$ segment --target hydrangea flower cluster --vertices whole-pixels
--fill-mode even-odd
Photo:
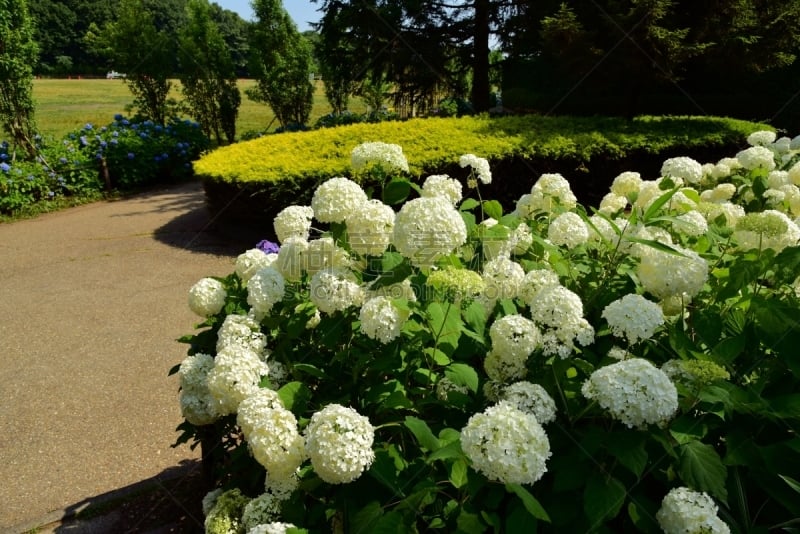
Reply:
[[[663,425],[673,417],[678,407],[678,398],[675,386],[666,374],[643,358],[631,358],[597,369],[583,385],[581,391],[586,398],[595,401],[613,417],[629,427],[642,428],[649,424]]]
[[[221,282],[212,278],[203,278],[190,288],[189,293],[189,306],[192,311],[202,317],[207,317],[215,315],[221,311],[224,305],[227,294]]]
[[[396,249],[418,267],[431,267],[441,258],[465,243],[467,238],[467,229],[461,216],[446,197],[435,196],[431,197],[422,197],[406,202],[396,216],[392,242]]]
[[[445,197],[455,206],[462,198],[462,186],[460,182],[446,175],[432,175],[425,179],[422,189],[422,196],[428,197],[441,196]]]
[[[306,206],[289,206],[278,213],[273,222],[275,233],[281,243],[291,237],[298,237],[308,240],[310,231],[312,219],[314,215],[313,208]]]
[[[211,424],[219,417],[215,407],[216,403],[208,388],[207,379],[209,373],[214,366],[214,358],[207,354],[199,353],[184,359],[180,366],[179,374],[180,380],[180,406],[183,417],[193,425],[201,426]]]
[[[391,243],[395,221],[395,214],[392,208],[373,198],[347,216],[346,221],[350,245],[353,251],[361,255],[369,255],[378,256],[384,253]]]
[[[361,308],[359,319],[361,323],[361,331],[370,338],[377,340],[384,344],[391,342],[400,336],[401,330],[408,314],[403,312],[394,305],[391,299],[387,297],[375,297],[366,301]]]
[[[555,421],[557,409],[555,402],[549,394],[541,385],[525,381],[520,381],[505,387],[500,395],[500,399],[507,402],[516,407],[523,412],[534,415],[539,423],[543,425]]]
[[[614,336],[624,338],[632,345],[644,340],[650,339],[658,328],[664,324],[665,320],[662,310],[658,305],[637,294],[629,294],[607,305],[601,315],[607,322]]]
[[[332,484],[343,484],[355,480],[372,464],[374,457],[372,446],[374,438],[374,429],[367,418],[361,415],[353,409],[336,404],[331,404],[313,415],[306,429],[306,451],[317,474],[325,481]]]
[[[539,480],[546,471],[546,463],[551,455],[549,439],[535,416],[524,412],[507,402],[501,402],[471,417],[461,432],[461,443],[464,453],[469,457],[473,468],[491,480],[507,484],[532,484]]]
[[[663,164],[661,170],[661,176],[679,180],[686,183],[693,184],[699,183],[703,177],[703,172],[702,165],[694,159],[686,157],[677,157],[668,159]]]
[[[285,280],[282,274],[271,265],[256,272],[247,283],[247,290],[248,294],[247,301],[257,315],[263,316],[267,315],[273,307],[275,303],[280,302],[284,295],[285,289]]]
[[[481,183],[489,185],[492,180],[492,175],[488,161],[484,158],[479,157],[472,154],[465,154],[460,157],[459,164],[462,168],[467,167],[471,167],[472,171],[476,174]]]
[[[268,375],[269,370],[267,364],[261,360],[258,353],[241,346],[229,346],[218,352],[214,359],[214,367],[208,372],[207,381],[209,392],[216,402],[215,409],[221,415],[231,414],[236,412],[240,403],[249,396],[258,391],[261,378]]]
[[[408,162],[403,153],[402,149],[399,145],[380,142],[368,142],[358,145],[351,153],[351,165],[356,172],[361,172],[366,170],[371,166],[379,166],[384,172],[389,173],[394,171],[409,172]]]
[[[326,223],[336,223],[343,222],[350,213],[357,209],[368,200],[367,195],[358,184],[344,177],[337,177],[326,181],[317,188],[313,196],[311,206],[314,216],[318,221]]]
[[[664,498],[655,518],[665,534],[730,534],[730,528],[717,516],[718,506],[706,493],[697,492],[685,487],[679,487],[671,490]]]

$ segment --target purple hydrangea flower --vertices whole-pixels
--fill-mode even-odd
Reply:
[[[273,253],[277,254],[280,250],[280,246],[277,244],[268,240],[261,240],[256,246],[256,248],[267,254]]]
[[[4,162],[0,163],[0,170],[4,172],[8,172],[10,169],[10,165]]]

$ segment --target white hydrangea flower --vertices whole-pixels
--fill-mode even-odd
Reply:
[[[277,269],[287,281],[294,282],[301,280],[303,274],[306,270],[308,261],[307,254],[309,246],[308,241],[299,237],[287,238],[282,244],[281,248],[275,261],[271,266]]]
[[[253,313],[247,315],[231,314],[227,315],[217,332],[217,336],[216,351],[219,352],[228,346],[237,345],[241,345],[259,354],[263,354],[266,348],[267,338],[260,330],[260,325]]]
[[[400,336],[401,330],[407,318],[408,314],[403,312],[396,307],[390,298],[384,297],[375,297],[366,301],[363,305],[360,312],[359,319],[361,323],[361,331],[370,338],[377,340],[384,344],[388,343]]]
[[[484,284],[484,296],[492,302],[503,299],[515,298],[525,275],[524,270],[521,265],[505,257],[499,257],[485,263],[483,270],[482,277]]]
[[[209,392],[216,402],[215,408],[220,415],[226,415],[236,412],[239,405],[242,401],[260,389],[259,385],[262,377],[267,376],[269,370],[267,364],[261,360],[258,354],[242,346],[234,345],[226,348],[218,353],[214,360],[214,366],[208,374],[207,380]]]
[[[623,360],[627,359],[632,356],[627,350],[617,346],[615,346],[608,350],[607,357],[617,360]]]
[[[289,496],[277,494],[271,491],[266,491],[265,493],[250,501],[245,507],[242,516],[242,526],[247,534],[256,533],[284,533],[287,527],[281,530],[281,525],[286,525],[288,524],[273,522],[281,516],[281,503]]]
[[[409,168],[407,160],[400,145],[381,142],[367,142],[359,145],[354,148],[351,153],[351,165],[356,172],[360,172],[365,170],[374,165],[380,167],[386,172],[390,173],[396,171],[409,172]]]
[[[574,324],[583,318],[583,305],[580,296],[563,286],[559,285],[548,285],[541,288],[529,302],[532,318],[538,324],[554,328],[558,328]]]
[[[707,221],[710,223],[714,221],[721,215],[725,218],[725,222],[727,226],[734,227],[740,218],[744,217],[745,213],[743,206],[729,202],[702,204],[697,209],[705,215]]]
[[[595,370],[582,387],[581,392],[587,399],[595,401],[614,418],[620,421],[630,428],[634,427],[642,428],[649,424],[665,425],[676,414],[678,407],[678,397],[676,388],[667,375],[648,361],[640,358],[632,358],[617,362]]]
[[[267,254],[258,248],[254,248],[246,251],[238,256],[235,262],[235,271],[245,285],[253,275],[259,270],[273,264],[279,255],[273,253]]]
[[[329,268],[346,268],[351,265],[351,261],[347,251],[337,245],[332,237],[323,237],[308,242],[308,248],[305,254],[306,259],[305,264],[306,272],[311,276],[324,269]]]
[[[374,287],[374,282],[367,287],[364,300],[368,300],[377,297],[387,297],[391,299],[404,299],[410,302],[416,302],[417,300],[415,292],[410,279],[406,278],[401,282],[380,287]]]
[[[358,306],[362,303],[364,294],[354,274],[346,268],[329,268],[320,271],[313,276],[310,283],[310,299],[322,313],[332,314],[338,311],[343,311],[352,306]]]
[[[358,207],[346,217],[346,222],[350,247],[356,254],[380,256],[386,250],[391,242],[395,221],[395,211],[375,198]]]
[[[736,192],[736,185],[729,183],[722,183],[724,184],[719,184],[712,189],[705,190],[699,195],[702,202],[721,203],[726,202],[730,200]]]
[[[627,171],[629,172],[623,172],[616,177],[611,186],[611,193],[618,196],[625,197],[629,200],[633,195],[638,195],[642,182],[640,173]]]
[[[800,161],[796,162],[787,172],[789,178],[794,185],[800,186]]]
[[[713,168],[711,169],[710,176],[713,180],[717,181],[725,179],[729,177],[733,172],[730,166],[725,163],[720,162],[713,165]]]
[[[659,181],[655,180],[648,180],[646,181],[642,181],[640,188],[635,200],[632,205],[635,208],[643,212],[647,210],[652,203],[665,193],[665,191],[661,190],[659,185]]]
[[[446,175],[431,175],[424,182],[421,195],[426,197],[441,196],[447,198],[455,207],[462,198],[462,186],[460,182]]]
[[[556,406],[555,402],[545,389],[541,385],[532,383],[525,381],[516,382],[505,388],[503,390],[500,396],[501,400],[508,402],[523,412],[534,415],[539,423],[543,425],[551,422],[556,419]]]
[[[518,297],[524,301],[529,307],[539,291],[547,287],[560,286],[560,281],[558,276],[554,271],[547,269],[533,269],[526,273],[520,285],[517,293]]]
[[[488,408],[484,412],[473,415],[462,430],[460,438],[462,449],[470,460],[473,468],[491,480],[507,484],[532,484],[539,480],[546,471],[546,463],[551,455],[550,445],[547,435],[534,415],[528,414],[506,402],[501,402]]]
[[[641,248],[640,262],[636,269],[636,274],[644,289],[659,299],[663,299],[673,295],[685,294],[692,298],[700,292],[708,277],[708,263],[694,251],[676,246],[672,246],[679,254],[674,254],[646,246]]]
[[[597,246],[602,246],[604,243],[616,247],[620,240],[620,236],[615,231],[611,223],[603,216],[595,214],[589,217],[587,226],[589,233],[589,238],[588,243]]]
[[[565,246],[570,250],[582,244],[586,243],[589,239],[589,231],[583,219],[576,212],[564,212],[556,217],[550,224],[548,230],[548,239],[554,244],[560,246]]]
[[[702,165],[694,159],[687,157],[677,157],[668,159],[663,164],[661,170],[661,176],[665,177],[669,177],[673,179],[678,178],[690,184],[697,184],[702,180],[703,174]]]
[[[344,177],[338,177],[327,180],[316,189],[312,198],[311,208],[313,209],[314,216],[318,221],[328,223],[336,223],[343,222],[349,214],[359,208],[361,204],[366,203],[368,199],[366,194],[358,184]]]
[[[430,267],[440,258],[449,254],[466,242],[467,234],[466,226],[460,214],[445,197],[436,196],[417,198],[405,203],[396,217],[392,241],[396,249],[418,267]]]
[[[663,313],[659,305],[637,294],[628,294],[606,306],[601,315],[607,322],[614,336],[627,339],[628,343],[632,345],[644,340],[650,339],[658,328],[663,325],[665,321]]]
[[[787,155],[792,151],[791,144],[791,138],[785,136],[775,140],[770,146],[774,151],[780,154]]]
[[[208,354],[198,353],[183,360],[179,368],[180,394],[180,404],[183,417],[190,423],[196,426],[201,426],[213,423],[219,416],[215,407],[216,403],[209,391],[207,381],[208,374],[214,366],[214,358]]]
[[[484,184],[490,184],[492,180],[492,176],[489,163],[485,158],[478,157],[472,154],[465,154],[460,157],[459,162],[460,167],[464,168],[468,166],[472,168],[473,172],[477,175],[479,180]]]
[[[748,170],[760,169],[765,169],[768,171],[775,169],[776,165],[773,152],[768,148],[761,146],[753,146],[737,153],[736,157],[742,167]]]
[[[769,173],[767,179],[768,188],[779,189],[783,186],[793,183],[789,175],[788,171],[778,170],[774,170]]]
[[[317,308],[314,315],[307,322],[305,326],[306,329],[315,329],[321,322],[321,316],[320,312]]]
[[[296,416],[281,406],[264,410],[258,414],[258,421],[250,435],[245,435],[249,449],[256,461],[266,469],[270,479],[285,480],[293,478],[297,470],[306,458],[304,441],[297,428]]]
[[[524,222],[513,229],[508,241],[512,253],[516,255],[522,255],[530,248],[533,243],[533,236],[530,227]]]
[[[521,357],[512,353],[505,353],[492,349],[486,356],[483,363],[484,370],[491,381],[500,384],[506,384],[524,379],[527,372],[526,362],[528,357]]]
[[[527,359],[538,347],[541,341],[539,330],[534,322],[519,314],[505,316],[492,323],[489,333],[492,345],[492,351],[501,355],[505,358],[520,359],[524,363]]]
[[[762,130],[754,132],[747,137],[747,142],[752,146],[761,146],[765,147],[771,144],[776,140],[777,136],[775,132],[766,130]]]
[[[517,216],[524,220],[532,218],[534,214],[533,199],[533,194],[524,194],[517,200],[513,214],[513,215]]]
[[[447,377],[443,377],[436,383],[436,390],[437,398],[444,401],[448,401],[450,393],[458,393],[464,395],[469,395],[469,389],[465,386],[458,385]]]
[[[703,214],[696,210],[691,210],[678,216],[673,223],[673,228],[676,232],[684,234],[688,236],[695,237],[701,236],[706,234],[708,230],[708,224]]]
[[[624,196],[616,194],[612,192],[605,195],[601,201],[598,210],[599,212],[609,216],[614,216],[626,208],[628,204],[628,199]]]
[[[556,328],[551,328],[543,332],[542,337],[542,351],[545,356],[555,355],[563,359],[567,358],[573,354],[576,349],[576,345],[587,346],[594,342],[595,331],[591,324],[585,319],[581,318],[572,323],[568,323]]]
[[[279,302],[283,299],[285,292],[285,280],[282,274],[272,266],[260,270],[254,274],[247,284],[247,302],[252,308],[258,316],[265,316],[269,314],[275,304]]]
[[[561,175],[557,173],[542,174],[531,190],[527,209],[529,213],[534,213],[538,212],[551,213],[560,207],[567,211],[574,209],[577,205],[577,199],[571,189],[569,182]]]
[[[196,283],[190,288],[188,301],[189,307],[193,312],[202,317],[209,317],[215,315],[221,311],[224,306],[227,294],[222,283],[216,279],[210,278],[203,278]]]
[[[305,431],[307,454],[315,471],[323,481],[333,484],[349,483],[357,479],[374,461],[372,446],[374,439],[374,429],[367,418],[361,415],[353,409],[336,404],[331,404],[313,415]]]
[[[659,510],[656,514],[656,518],[664,534],[730,534],[730,528],[717,516],[718,507],[711,497],[703,492],[697,492],[685,487],[678,487],[671,490],[663,499]]]
[[[312,219],[314,216],[314,212],[312,208],[307,206],[290,206],[285,208],[277,214],[273,221],[273,226],[278,239],[282,244],[287,238],[294,237],[298,237],[308,240],[310,231]]]
[[[269,410],[279,408],[285,408],[277,392],[271,389],[263,388],[259,388],[246,398],[240,403],[237,412],[237,423],[245,436],[255,435],[263,425],[264,419],[264,413]]]
[[[298,528],[292,523],[275,522],[257,525],[249,530],[246,534],[285,534],[290,528]]]
[[[733,236],[737,243],[740,250],[760,249],[758,250],[771,249],[779,252],[789,246],[796,246],[800,240],[800,228],[784,213],[774,210],[765,210],[759,213],[749,213],[737,221]]]

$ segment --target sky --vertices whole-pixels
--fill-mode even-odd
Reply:
[[[284,7],[295,22],[300,32],[312,29],[308,22],[317,22],[320,18],[321,14],[316,11],[320,6],[320,3],[315,4],[308,0],[283,0]],[[250,0],[211,0],[226,9],[237,12],[240,16],[246,20],[251,20],[253,16]]]

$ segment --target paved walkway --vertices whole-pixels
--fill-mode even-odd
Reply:
[[[167,377],[168,370],[185,356],[185,346],[174,341],[200,321],[187,308],[187,290],[199,279],[208,275],[225,275],[231,272],[234,256],[253,244],[231,243],[209,232],[202,190],[198,184],[186,184],[117,201],[97,203],[0,226],[0,532],[14,531],[13,527],[110,491],[148,479],[198,455],[186,446],[172,449],[180,419],[176,377]]]

